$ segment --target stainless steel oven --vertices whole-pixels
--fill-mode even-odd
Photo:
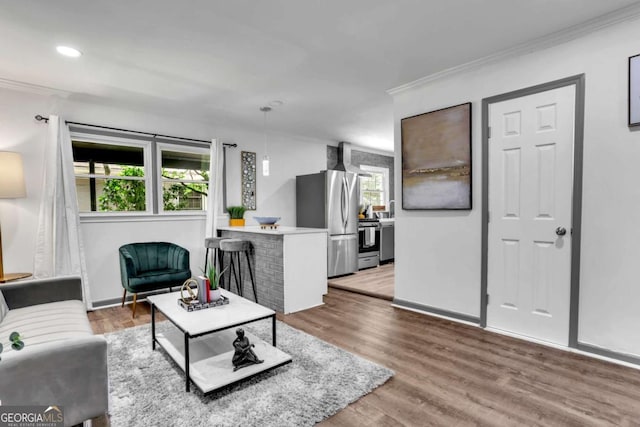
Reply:
[[[379,265],[380,245],[380,222],[376,219],[360,219],[358,226],[358,269],[360,270],[366,268],[375,267]]]

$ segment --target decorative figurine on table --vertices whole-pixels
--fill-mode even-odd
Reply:
[[[250,365],[263,363],[263,360],[258,359],[258,357],[252,349],[255,345],[250,343],[249,339],[245,335],[244,331],[241,327],[236,330],[237,338],[232,342],[235,350],[232,360],[234,367],[234,372],[244,367],[250,366]]]

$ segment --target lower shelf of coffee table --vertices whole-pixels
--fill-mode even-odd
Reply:
[[[254,352],[265,362],[242,368],[234,372],[232,361],[234,352],[232,343],[236,337],[235,329],[230,329],[190,340],[189,347],[189,367],[191,381],[204,393],[208,393],[253,376],[262,372],[290,363],[292,359],[289,355],[268,343],[245,331],[245,335],[255,347]],[[184,371],[185,367],[184,334],[175,328],[171,328],[167,331],[161,332],[156,332],[156,341],[180,367]]]

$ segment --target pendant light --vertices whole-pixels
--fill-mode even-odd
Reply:
[[[264,106],[259,109],[264,113],[263,129],[264,139],[264,156],[262,162],[262,166],[263,176],[269,176],[270,172],[269,166],[269,158],[267,150],[267,142],[266,121],[266,117],[268,112],[272,110],[272,108],[268,106]]]

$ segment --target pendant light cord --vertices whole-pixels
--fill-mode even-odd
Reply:
[[[267,150],[267,143],[266,124],[266,119],[268,110],[265,108],[263,108],[264,115],[263,124],[264,147],[264,155],[266,156],[268,155]]]
[[[265,106],[260,108],[260,110],[264,113],[263,120],[263,128],[264,144],[264,148],[265,156],[267,156],[267,134],[266,121],[267,113],[271,111],[273,109],[269,106]]]

